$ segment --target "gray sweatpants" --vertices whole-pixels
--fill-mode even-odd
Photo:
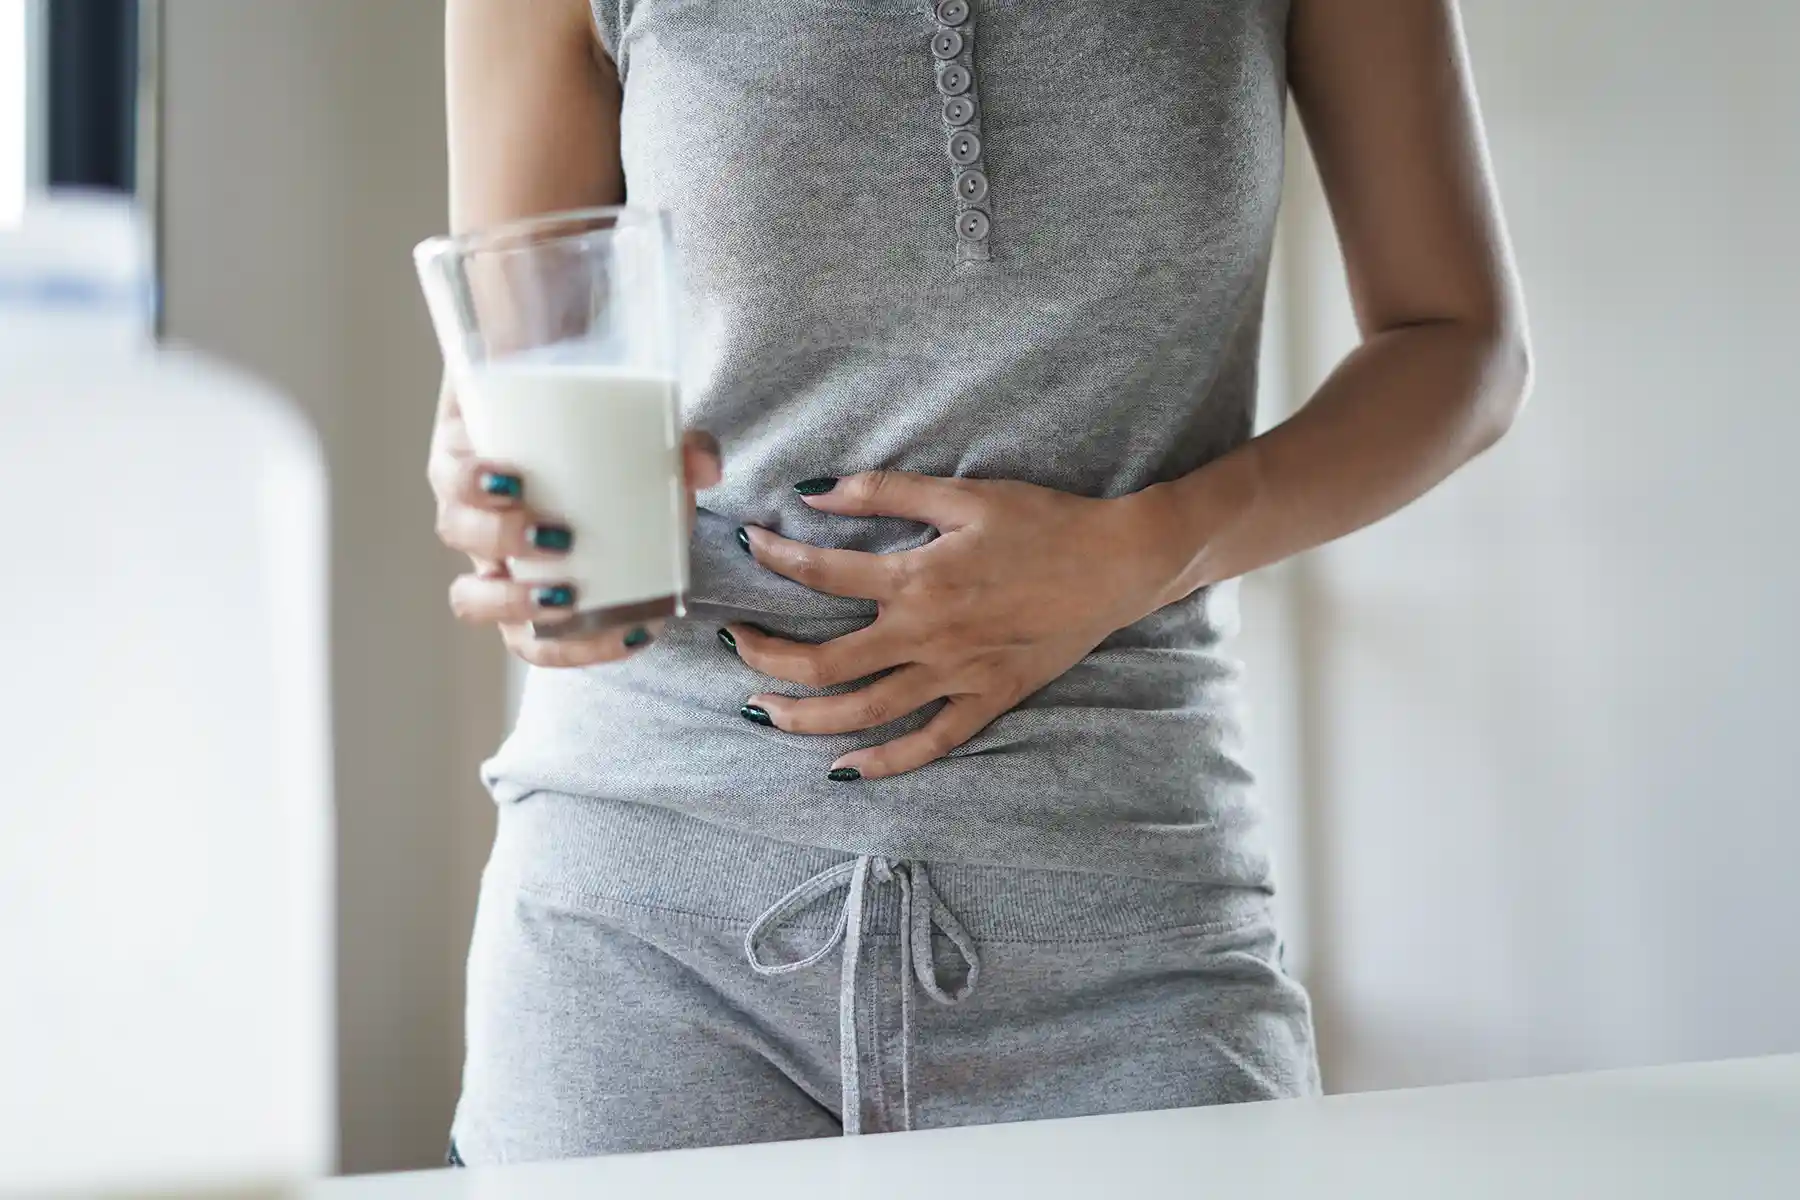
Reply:
[[[502,807],[499,834],[484,882],[469,963],[468,1053],[453,1142],[469,1165],[1292,1097],[1319,1090],[1307,996],[1280,966],[1279,943],[1263,892],[1097,875],[858,858],[731,833],[666,810],[538,793]]]

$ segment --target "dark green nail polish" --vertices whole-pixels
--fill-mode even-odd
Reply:
[[[853,782],[861,780],[862,776],[858,769],[851,767],[834,768],[828,772],[828,779],[835,782]]]
[[[745,703],[740,709],[740,715],[753,723],[767,727],[773,727],[774,722],[770,714],[760,706]]]
[[[794,485],[794,490],[802,496],[816,496],[830,492],[836,487],[839,481],[838,477],[818,477],[800,481]]]
[[[736,653],[738,648],[736,639],[729,629],[724,628],[720,628],[717,633],[719,641],[728,649]]]
[[[736,540],[742,550],[747,553],[751,552],[751,544],[747,530],[743,527],[739,527],[736,531]]]
[[[488,495],[498,497],[517,498],[522,495],[522,480],[517,476],[493,472],[485,472],[480,479],[481,489]]]
[[[573,539],[572,530],[562,525],[544,524],[532,526],[528,534],[530,540],[538,549],[560,552],[570,550]]]
[[[533,592],[533,600],[537,606],[545,608],[567,608],[574,604],[574,590],[567,586],[558,585],[538,588]]]
[[[623,643],[626,648],[633,649],[641,647],[647,644],[652,640],[650,632],[645,627],[636,627],[629,631],[623,638]]]

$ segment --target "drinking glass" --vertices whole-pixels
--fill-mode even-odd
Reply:
[[[552,214],[456,236],[429,239],[414,250],[416,263],[451,385],[477,456],[519,475],[532,511],[573,531],[567,555],[511,560],[510,573],[523,582],[570,585],[575,593],[572,614],[543,619],[534,625],[541,637],[583,634],[684,613],[688,579],[686,495],[682,478],[672,243],[668,216],[659,210],[613,207]]]

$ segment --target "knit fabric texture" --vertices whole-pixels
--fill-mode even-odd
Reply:
[[[621,146],[629,203],[669,209],[684,273],[684,419],[723,442],[725,482],[702,494],[693,547],[693,611],[630,662],[579,671],[532,671],[516,729],[484,773],[502,803],[539,790],[667,807],[730,829],[853,854],[1266,887],[1269,870],[1240,744],[1233,587],[1210,588],[1123,631],[950,756],[906,776],[844,785],[825,778],[833,758],[916,727],[932,710],[862,735],[791,735],[742,720],[737,707],[756,691],[808,692],[756,675],[714,637],[723,620],[748,620],[806,642],[843,635],[873,619],[873,604],[815,593],[758,567],[733,541],[746,523],[819,545],[888,553],[921,546],[934,532],[903,520],[826,517],[801,504],[794,482],[879,468],[1029,482],[1090,497],[1115,497],[1192,472],[1252,433],[1262,306],[1281,185],[1285,105],[1286,0],[778,0],[730,6],[712,0],[595,0],[596,26],[623,82]]]

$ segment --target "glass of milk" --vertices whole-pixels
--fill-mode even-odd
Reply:
[[[421,244],[414,254],[428,306],[476,455],[521,473],[527,502],[538,514],[567,523],[575,535],[571,553],[554,559],[520,559],[508,564],[515,579],[574,585],[575,615],[536,625],[539,636],[566,636],[683,614],[688,574],[686,497],[681,468],[673,257],[667,214],[657,210],[617,207],[554,214]]]

